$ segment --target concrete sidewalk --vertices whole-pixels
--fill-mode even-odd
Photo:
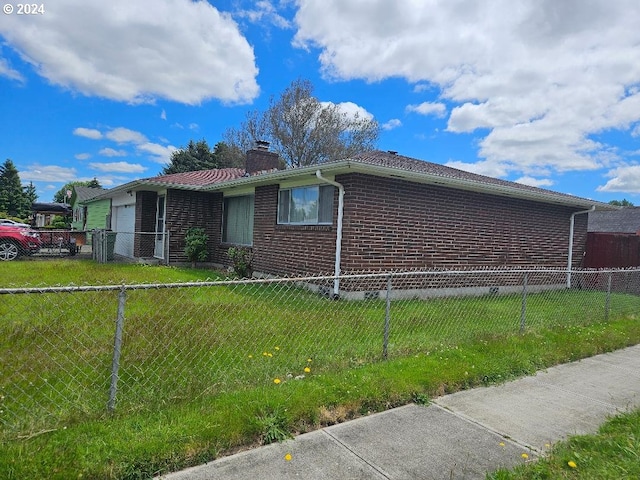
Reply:
[[[626,349],[547,369],[536,374],[498,386],[474,389],[437,398],[430,406],[410,405],[318,430],[285,442],[262,447],[219,459],[211,463],[160,477],[164,480],[252,479],[393,479],[484,479],[486,473],[501,467],[511,467],[533,459],[544,452],[551,444],[574,434],[593,433],[609,416],[640,407],[640,344]]]

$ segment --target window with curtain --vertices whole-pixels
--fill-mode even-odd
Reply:
[[[231,197],[224,199],[223,236],[223,242],[232,244],[249,246],[253,244],[254,203],[254,195],[246,195],[248,196]]]
[[[278,224],[285,224],[310,225],[321,224],[332,224],[333,220],[333,209],[334,187],[330,185],[311,186],[283,189],[279,190],[278,213]]]

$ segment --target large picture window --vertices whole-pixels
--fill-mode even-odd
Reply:
[[[314,225],[317,224],[332,224],[333,220],[333,209],[334,187],[330,185],[319,185],[284,189],[280,189],[279,194],[278,219],[278,224]]]
[[[248,196],[231,197],[224,199],[223,237],[223,242],[232,244],[249,246],[253,244],[254,206],[254,195],[246,195]]]

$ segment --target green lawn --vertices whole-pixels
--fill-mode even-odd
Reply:
[[[537,369],[640,342],[640,296],[612,294],[608,321],[604,321],[605,292],[566,290],[528,295],[525,333],[519,334],[523,299],[520,295],[392,301],[387,361],[382,356],[386,301],[332,301],[290,284],[228,285],[172,289],[145,289],[126,292],[123,341],[115,413],[106,413],[119,291],[0,295],[1,427],[0,472],[7,472],[7,478],[126,478],[148,478],[154,474],[207,461],[238,446],[267,441],[411,401],[423,401],[430,396],[532,373]],[[3,265],[2,286],[88,285],[187,282],[221,278],[213,271],[132,265],[99,265],[89,261],[14,262]]]
[[[493,480],[530,480],[553,479],[612,480],[635,480],[640,478],[640,409],[635,411],[617,416],[604,424],[595,435],[575,436],[554,446],[550,454],[534,463],[520,466],[512,471],[501,470],[487,477]]]

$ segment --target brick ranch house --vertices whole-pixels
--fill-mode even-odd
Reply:
[[[254,272],[272,275],[297,275],[327,273],[492,266],[581,267],[587,233],[587,211],[613,209],[610,205],[556,192],[475,174],[399,155],[394,152],[373,151],[343,160],[293,169],[277,170],[278,156],[263,145],[247,152],[247,169],[223,169],[162,176],[139,180],[114,188],[98,198],[112,198],[112,229],[117,232],[159,232],[168,232],[168,246],[155,250],[155,255],[172,265],[187,262],[184,252],[184,234],[191,227],[203,227],[209,237],[209,258],[213,264],[229,265],[227,251],[231,246],[242,245],[253,249]],[[136,258],[148,256],[153,249],[143,239],[134,241],[126,255]]]

